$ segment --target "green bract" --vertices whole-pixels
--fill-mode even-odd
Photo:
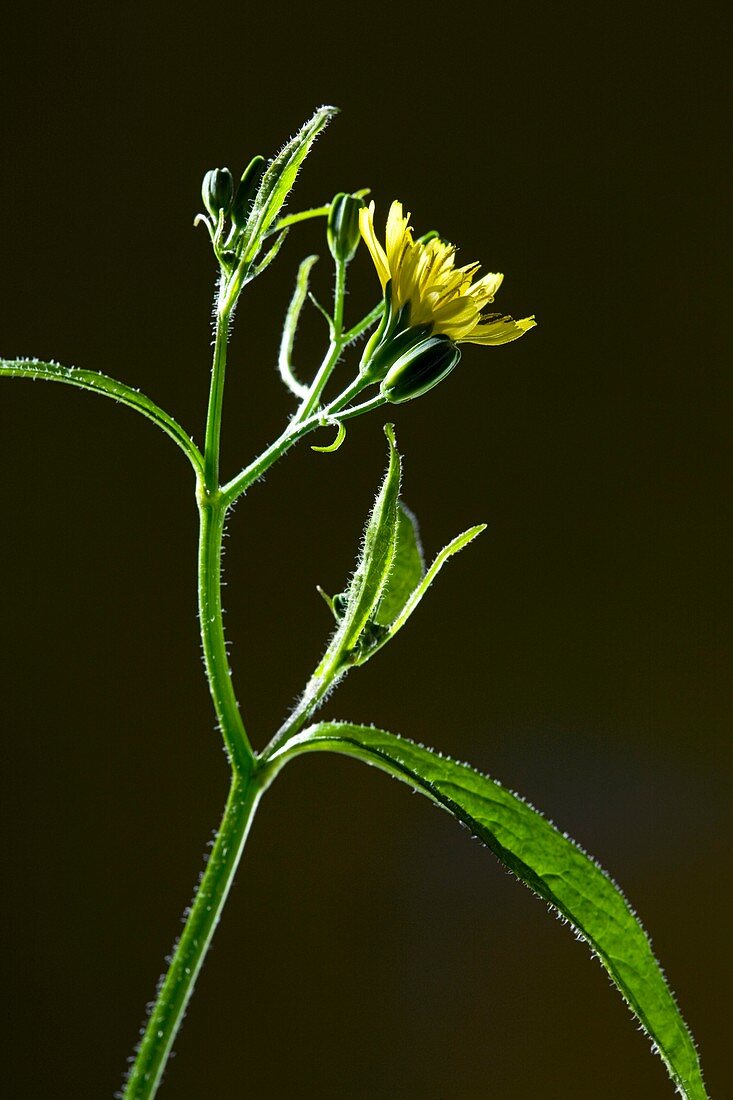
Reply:
[[[380,392],[390,403],[399,404],[413,399],[422,395],[444,380],[455,367],[461,358],[461,351],[448,337],[439,335],[422,341],[411,347],[397,358],[382,381],[380,387]]]
[[[243,230],[246,224],[249,213],[261,179],[263,174],[266,162],[264,156],[256,155],[251,161],[243,173],[233,203],[231,213],[233,226],[238,230]]]
[[[316,450],[330,455],[344,443],[348,421],[395,403],[412,401],[440,382],[458,363],[457,338],[480,343],[507,343],[533,326],[534,320],[479,314],[502,281],[495,273],[476,281],[474,267],[456,269],[452,248],[433,234],[414,241],[400,202],[392,204],[383,247],[373,232],[373,211],[361,210],[364,192],[340,192],[325,205],[282,215],[298,171],[336,108],[322,106],[269,163],[255,155],[235,191],[228,168],[206,173],[202,193],[207,213],[196,218],[206,226],[217,262],[216,327],[205,435],[201,448],[175,419],[139,391],[97,372],[29,359],[0,360],[0,376],[57,381],[109,397],[137,411],[162,429],[187,456],[193,471],[199,520],[198,603],[202,645],[210,695],[231,768],[230,792],[216,839],[127,1077],[125,1100],[147,1100],[155,1095],[238,866],[257,804],[287,761],[305,752],[328,751],[349,755],[404,781],[469,828],[509,870],[566,918],[599,959],[657,1049],[682,1097],[705,1100],[706,1094],[694,1045],[639,921],[618,888],[590,857],[524,801],[490,778],[422,746],[369,726],[334,721],[310,722],[348,670],[359,667],[384,648],[411,617],[445,563],[485,529],[475,524],[449,542],[426,568],[416,519],[401,501],[402,464],[392,424],[387,424],[388,466],[366,523],[353,575],[328,602],[335,621],[331,637],[296,706],[262,751],[253,748],[234,688],[223,625],[221,563],[223,530],[230,507],[302,438],[324,431]],[[243,288],[273,262],[289,229],[310,218],[325,218],[325,240],[334,262],[334,296],[328,309],[308,289],[316,254],[301,261],[283,327],[277,362],[280,377],[298,404],[279,437],[227,481],[220,472],[220,442],[229,334]],[[360,225],[379,276],[383,296],[357,319],[345,320],[347,267],[358,246]],[[293,359],[299,322],[309,299],[326,321],[328,341],[320,365],[295,369]],[[342,369],[342,381],[334,385],[335,371],[354,343],[372,329],[359,363],[352,360]]]

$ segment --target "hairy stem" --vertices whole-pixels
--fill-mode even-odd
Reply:
[[[230,311],[225,306],[222,300],[223,287],[221,288],[217,309],[214,350],[205,439],[204,472],[206,489],[212,494],[219,488],[219,465],[222,410],[225,378]]]
[[[346,263],[342,260],[337,260],[334,299],[334,310],[330,344],[327,353],[315,378],[294,419],[294,423],[301,423],[309,418],[318,405],[323,391],[333,370],[343,351],[345,344],[343,336],[343,322],[346,270]]]
[[[200,492],[199,508],[200,522],[198,584],[200,626],[206,672],[213,704],[232,767],[244,775],[251,771],[254,755],[243,723],[235,693],[229,665],[222,617],[221,572],[222,538],[227,506],[218,493],[213,497]]]
[[[206,673],[213,703],[231,767],[231,789],[215,844],[153,1007],[124,1090],[124,1100],[147,1100],[155,1095],[238,866],[252,818],[263,789],[255,773],[255,759],[238,707],[230,672],[223,626],[221,590],[222,537],[228,505],[219,488],[219,460],[222,408],[230,311],[219,300],[203,466],[198,482],[200,529],[198,561],[198,594],[200,627]]]
[[[199,885],[182,934],[175,948],[170,965],[157,997],[123,1093],[124,1100],[148,1100],[155,1096],[174,1042],[237,870],[249,830],[263,787],[252,773],[244,778],[235,772],[223,818],[204,873]]]

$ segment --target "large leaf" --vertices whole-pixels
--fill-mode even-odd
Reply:
[[[23,378],[35,380],[41,379],[59,382],[102,394],[134,409],[153,422],[175,441],[188,457],[197,473],[202,472],[202,460],[199,450],[179,423],[142,393],[101,373],[32,359],[8,360],[0,359],[0,376]]]
[[[492,779],[417,744],[374,728],[342,723],[323,723],[312,726],[280,747],[269,760],[274,771],[288,758],[303,752],[325,750],[355,756],[406,782],[462,822],[518,877],[566,918],[599,958],[658,1051],[681,1094],[689,1100],[707,1100],[694,1043],[652,951],[648,937],[620,890],[592,858],[524,801]]]

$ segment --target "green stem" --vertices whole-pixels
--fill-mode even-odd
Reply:
[[[221,825],[182,934],[176,946],[171,963],[149,1019],[123,1093],[124,1100],[147,1100],[155,1096],[174,1042],[239,864],[249,830],[263,787],[254,775],[243,777],[235,772]]]
[[[221,492],[221,500],[228,507],[254,483],[261,477],[298,441],[310,432],[334,420],[345,421],[382,406],[387,402],[381,395],[352,409],[341,411],[345,403],[343,393],[320,412],[299,423],[295,418],[288,427],[260,456],[222,487]],[[366,384],[362,383],[348,388],[352,396],[362,390]]]
[[[224,288],[222,284],[217,308],[215,338],[205,440],[204,477],[207,490],[211,493],[218,491],[219,481],[219,465],[222,409],[227,355],[228,333],[230,313],[222,299]]]
[[[251,771],[254,755],[243,723],[234,689],[229,665],[223,626],[221,591],[221,565],[222,539],[227,506],[219,493],[212,497],[200,492],[199,508],[200,523],[198,585],[200,626],[206,672],[215,711],[232,767],[244,775]]]
[[[221,591],[222,538],[228,505],[219,488],[219,455],[229,319],[231,307],[219,296],[203,468],[198,480],[200,527],[198,563],[198,594],[200,625],[206,672],[213,704],[232,769],[231,790],[216,841],[165,978],[156,999],[124,1091],[124,1100],[147,1100],[154,1097],[234,877],[262,788],[255,773],[255,758],[243,724],[231,678],[223,626]]]
[[[343,334],[344,347],[353,342],[367,330],[372,325],[381,318],[384,312],[384,302],[380,301],[364,318],[349,330]]]
[[[334,299],[334,311],[329,348],[312,384],[294,419],[294,424],[299,424],[308,419],[319,404],[320,398],[330,376],[344,349],[343,322],[346,270],[346,263],[342,260],[337,260]]]

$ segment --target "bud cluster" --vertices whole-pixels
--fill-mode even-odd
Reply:
[[[201,190],[203,202],[209,217],[201,216],[208,226],[217,257],[224,267],[231,267],[236,260],[241,249],[245,227],[265,169],[265,158],[259,155],[254,157],[245,170],[236,189],[230,168],[215,168],[205,173]],[[231,224],[226,234],[226,222],[228,218]]]

